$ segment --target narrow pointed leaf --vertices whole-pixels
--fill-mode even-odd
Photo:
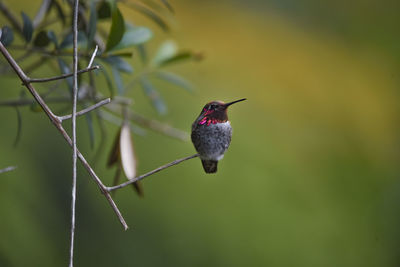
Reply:
[[[47,32],[45,31],[40,31],[35,37],[33,42],[34,46],[41,47],[45,47],[50,43],[50,39]]]
[[[85,116],[87,122],[89,134],[90,146],[92,149],[94,148],[95,138],[94,132],[93,121],[91,113],[89,112],[90,113],[86,113]]]
[[[161,0],[161,1],[164,5],[165,6],[166,6],[169,11],[173,13],[174,13],[174,9],[173,8],[167,0]]]
[[[142,76],[140,79],[140,82],[145,94],[146,94],[157,111],[157,112],[161,114],[165,114],[167,112],[167,108],[159,93],[152,84],[146,76]]]
[[[140,58],[142,62],[143,63],[147,63],[148,59],[146,47],[143,45],[138,45],[137,47],[138,53],[139,51]]]
[[[193,92],[193,86],[187,81],[183,78],[173,73],[165,71],[159,71],[155,73],[159,78],[175,85],[184,89],[188,91]]]
[[[106,19],[111,17],[111,8],[109,2],[105,1],[101,1],[97,10],[97,15],[99,19]]]
[[[106,47],[106,51],[110,50],[118,44],[121,40],[124,34],[125,30],[125,23],[122,15],[119,9],[117,7],[113,10],[112,15],[112,19],[110,33],[108,37]]]
[[[63,49],[72,48],[73,44],[73,33],[71,32],[67,35],[66,35],[64,39],[59,46],[60,49]],[[78,47],[79,47],[86,44],[87,43],[87,39],[85,35],[81,32],[78,32]]]
[[[134,189],[140,197],[143,197],[144,195],[142,187],[142,184],[138,181],[136,182],[135,182],[132,184]]]
[[[64,27],[66,24],[66,17],[64,13],[63,9],[59,3],[57,2],[59,1],[53,0],[51,5],[52,9],[53,7],[56,11],[59,19],[60,17],[61,20]]]
[[[112,49],[114,51],[142,44],[150,40],[153,36],[151,30],[145,27],[132,27],[124,33],[122,40]]]
[[[58,62],[61,73],[64,74],[70,73],[71,71],[66,62],[60,58],[58,58]],[[67,84],[71,94],[72,96],[73,79],[72,77],[68,77],[70,78],[65,78],[65,80]]]
[[[115,56],[128,58],[132,58],[133,54],[133,52],[128,52],[122,51],[120,52],[112,52],[112,56]]]
[[[110,56],[108,57],[103,59],[103,61],[107,62],[110,66],[115,68],[122,72],[131,73],[133,72],[133,69],[131,65],[120,57],[118,56]]]
[[[156,13],[151,9],[146,6],[137,4],[134,2],[125,2],[130,4],[128,6],[136,10],[146,16],[158,25],[162,30],[167,31],[169,30],[169,26],[168,25],[161,16]]]
[[[157,52],[152,61],[152,64],[156,65],[160,65],[163,62],[175,56],[178,50],[178,48],[175,42],[170,40],[163,42],[160,46]]]
[[[115,84],[117,88],[119,96],[124,94],[124,87],[122,79],[119,70],[115,67],[113,67],[111,68]]]
[[[17,116],[17,131],[13,146],[16,147],[18,144],[20,140],[22,129],[22,117],[20,111],[18,107],[15,107],[16,112]]]
[[[117,133],[114,140],[113,145],[108,158],[107,167],[110,167],[116,164],[120,159],[120,148],[119,150],[120,144],[120,138],[121,128]]]
[[[21,12],[21,14],[23,21],[23,35],[25,39],[26,42],[30,42],[32,38],[33,30],[33,26],[31,21],[29,17],[23,12]]]
[[[130,128],[128,123],[127,122],[122,125],[120,135],[120,145],[119,150],[120,148],[120,153],[121,163],[125,174],[128,179],[132,179],[136,177],[136,172],[137,162],[135,154]]]
[[[162,67],[168,65],[172,63],[176,63],[188,60],[200,60],[202,59],[202,55],[193,53],[194,52],[188,51],[182,51],[169,58],[165,58],[162,61],[158,62],[158,65]]]
[[[118,185],[118,182],[119,184],[121,174],[122,166],[118,166],[116,170],[116,173],[115,173],[112,186],[114,186]],[[112,196],[114,197],[117,191],[118,190],[115,190],[111,192]]]
[[[108,73],[102,65],[97,63],[97,65],[99,65],[101,66],[100,71],[103,75],[106,81],[107,87],[110,93],[110,97],[113,98],[114,96],[114,89],[110,75]]]
[[[92,1],[90,7],[90,12],[88,29],[87,36],[88,36],[87,46],[88,50],[92,45],[96,33],[97,27],[97,19],[96,2],[94,1]]]
[[[114,186],[118,185],[118,182],[119,184],[121,174],[122,166],[118,166],[118,167],[115,174],[112,186]],[[117,191],[113,191],[114,194]]]
[[[2,32],[0,40],[3,45],[7,47],[9,45],[13,42],[14,38],[13,31],[10,27],[6,26],[5,26],[1,28]]]
[[[47,35],[50,41],[54,44],[56,49],[58,49],[58,41],[56,36],[54,32],[53,31],[49,31],[48,30]]]

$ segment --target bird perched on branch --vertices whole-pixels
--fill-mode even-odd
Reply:
[[[206,104],[197,118],[192,125],[191,139],[195,148],[199,154],[202,162],[203,167],[206,173],[216,173],[217,169],[218,161],[222,159],[231,142],[232,130],[227,114],[227,108],[231,105],[238,102],[246,100],[245,98],[227,103],[219,101],[213,101]]]

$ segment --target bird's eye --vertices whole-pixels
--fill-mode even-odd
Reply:
[[[212,104],[212,106],[211,104],[209,108],[211,109],[215,109],[216,107],[216,105]]]

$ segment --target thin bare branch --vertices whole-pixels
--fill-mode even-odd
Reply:
[[[27,52],[32,52],[37,53],[42,55],[40,56],[53,58],[56,56],[71,56],[74,54],[70,52],[63,52],[56,50],[48,50],[44,48],[34,47],[27,47],[23,45],[21,45],[13,44],[8,47],[9,50],[16,50],[20,51],[21,50]],[[88,60],[91,56],[92,55],[82,52],[78,53],[78,54],[80,58],[88,58]]]
[[[108,187],[106,187],[106,190],[109,192],[119,189],[120,189],[145,178],[160,171],[170,167],[178,164],[184,161],[194,158],[199,157],[199,154],[195,154],[184,158],[179,159],[164,165],[147,173],[142,175],[123,183],[116,186]]]
[[[76,146],[76,108],[78,101],[78,22],[79,0],[74,0],[73,17],[72,21],[73,39],[72,49],[73,51],[72,62],[73,62],[72,66],[73,80],[72,91],[73,95],[72,100],[72,112],[71,116],[72,128],[72,179],[71,202],[71,240],[69,252],[69,267],[74,267],[74,252],[75,230],[76,204],[76,187],[77,173],[76,164],[78,156],[78,150]]]
[[[70,146],[72,146],[72,141],[68,134],[62,126],[60,120],[53,113],[35,89],[32,84],[29,83],[27,75],[23,71],[0,41],[0,51],[23,83],[25,85],[36,101],[42,108],[45,113],[52,123],[57,129],[61,134]],[[86,160],[84,156],[77,149],[77,155],[84,167],[88,172],[100,189],[105,196],[119,220],[126,231],[128,227],[121,213],[111,197],[105,186],[98,177],[94,171]]]
[[[160,122],[156,120],[147,118],[144,116],[138,113],[131,110],[130,110],[129,114],[129,118],[141,125],[148,128],[162,133],[169,136],[185,141],[189,140],[189,136],[187,132],[175,128],[168,124]]]
[[[35,18],[33,20],[33,27],[36,28],[39,26],[39,25],[43,20],[45,16],[48,9],[49,8],[52,1],[50,0],[43,0],[41,5],[37,13],[36,14]]]
[[[71,77],[75,74],[73,73],[72,73],[63,74],[63,75],[47,78],[29,78],[28,81],[30,83],[40,83],[52,81],[63,79],[70,77]],[[101,67],[99,66],[92,66],[94,67],[89,67],[78,71],[77,74],[81,74],[87,72],[98,69]]]
[[[0,106],[24,106],[31,105],[36,102],[34,99],[27,99],[23,98],[25,99],[15,99],[0,101]],[[51,97],[46,98],[46,100],[48,103],[65,103],[69,101],[70,101],[70,96],[69,98],[63,97]]]
[[[111,113],[104,110],[101,110],[101,111],[97,113],[99,117],[119,127],[120,127],[123,122],[123,119]],[[132,132],[136,134],[141,136],[145,136],[147,132],[146,131],[146,130],[139,126],[135,124],[130,123],[130,127]]]
[[[8,166],[10,167],[5,167],[7,168],[0,169],[0,174],[15,170],[17,167],[15,166]]]
[[[88,65],[87,68],[91,68],[92,65],[95,58],[97,54],[98,49],[98,45],[96,45],[96,47],[92,55]]]
[[[76,125],[76,120],[78,92],[78,25],[78,20],[79,0],[74,0],[73,15],[73,90],[72,111],[72,115],[71,119],[72,123],[72,151],[73,149],[72,158],[72,167],[73,175],[72,173],[71,212],[71,218],[70,241],[70,250],[69,267],[73,267],[74,253],[74,242],[75,232],[76,204],[76,198],[77,176],[77,148]]]
[[[152,119],[147,118],[144,116],[138,113],[131,110],[127,110],[127,114],[128,118],[129,119],[133,121],[139,125],[150,129],[161,133],[171,137],[176,138],[180,140],[185,141],[189,140],[189,135],[185,132],[176,128],[175,128],[168,124]],[[107,105],[107,109],[111,110],[113,112],[120,112],[119,107],[115,105],[111,105],[114,103],[114,99],[108,107]]]
[[[104,99],[97,103],[76,113],[76,115],[77,117],[85,114],[93,110],[109,103],[110,103],[111,99],[109,98],[105,99]],[[70,115],[67,115],[59,117],[60,121],[63,121],[71,118],[72,116],[72,114],[68,114]]]

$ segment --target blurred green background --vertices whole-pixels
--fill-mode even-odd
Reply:
[[[399,1],[328,1],[306,0],[197,1],[171,0],[176,18],[172,36],[155,30],[156,38],[149,43],[153,50],[166,38],[177,40],[181,47],[202,51],[205,57],[202,62],[174,66],[173,70],[183,75],[195,85],[196,92],[189,94],[174,88],[160,89],[170,109],[166,116],[157,115],[140,90],[131,90],[136,110],[187,131],[205,103],[214,100],[232,101],[244,97],[249,100],[232,107],[229,114],[234,130],[231,146],[220,164],[217,175],[205,175],[199,159],[194,159],[147,178],[144,182],[145,197],[141,200],[129,188],[118,192],[115,199],[131,228],[125,233],[104,198],[81,166],[78,179],[78,194],[75,266],[399,266],[400,230],[399,135],[400,63]],[[1,107],[0,168],[17,164],[18,169],[0,176],[0,266],[66,266],[68,261],[71,172],[71,151],[43,113],[32,113],[28,108],[22,109],[23,125],[21,140],[16,149],[12,145],[16,132],[17,118],[14,109]],[[134,135],[136,152],[139,158],[139,172],[143,173],[175,159],[195,153],[192,144],[175,140],[149,131],[146,136]],[[21,87],[19,81],[12,77],[1,77],[0,98],[5,99],[18,97]],[[90,160],[93,156],[84,119],[79,119],[78,145]],[[111,184],[114,171],[104,168],[109,151],[107,146],[95,170],[106,184]],[[16,1],[11,4],[17,9],[32,13],[37,10],[39,3]],[[139,24],[148,23],[146,19],[127,10],[123,14]],[[112,144],[117,127],[109,125],[108,146]]]

